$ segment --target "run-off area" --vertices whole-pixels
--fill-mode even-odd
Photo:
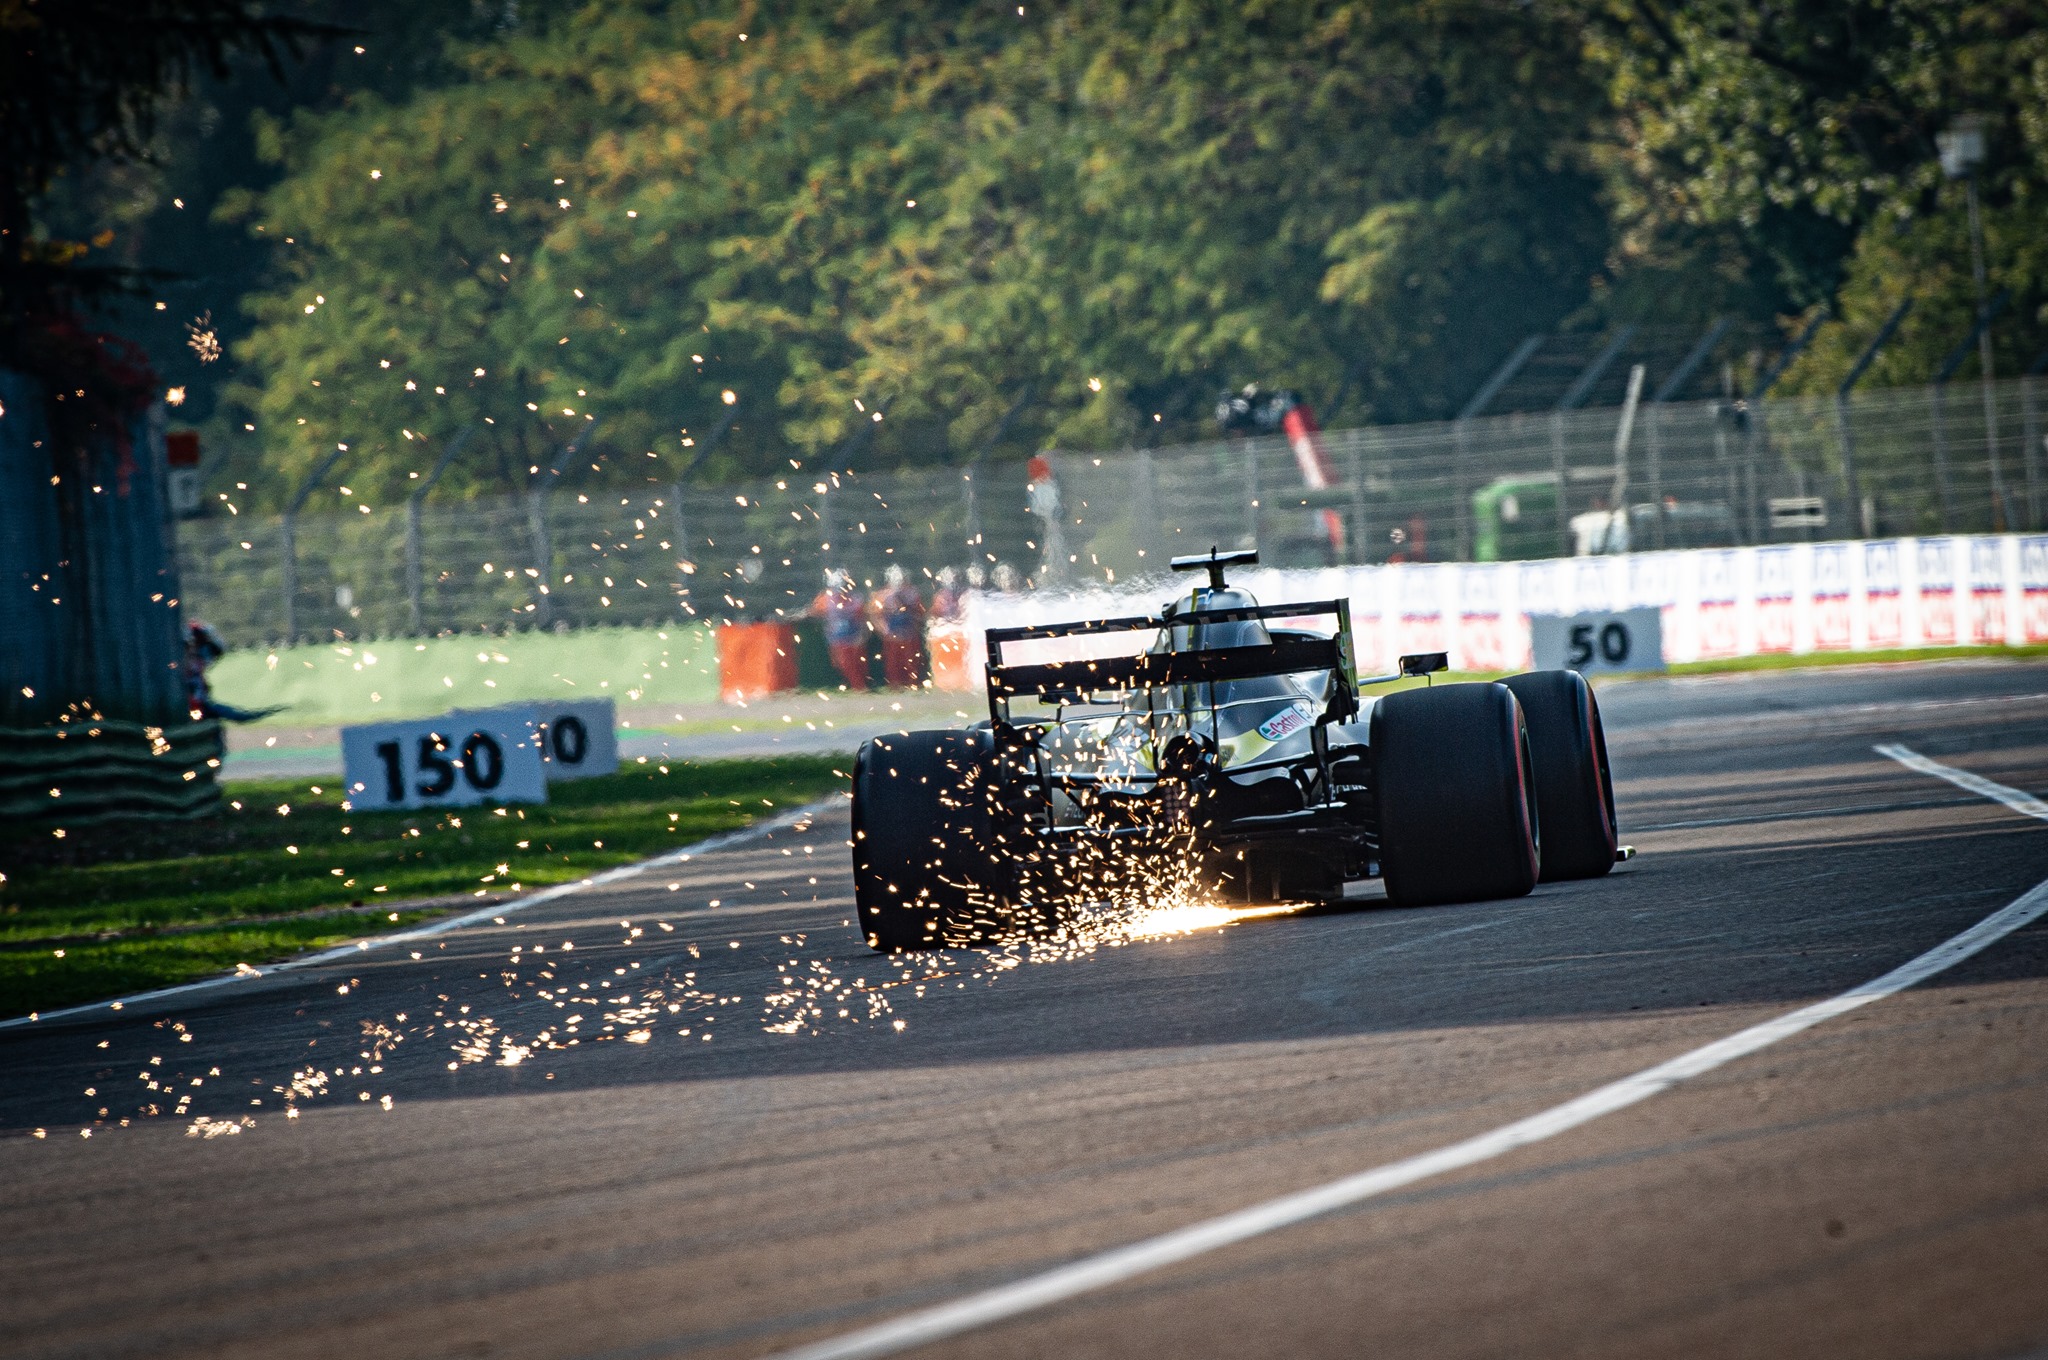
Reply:
[[[2037,797],[2048,792],[2048,704],[2038,667],[1952,665],[1658,682],[1603,689],[1624,831],[1642,855],[1607,878],[1499,904],[1398,912],[1373,903],[1058,949],[881,958],[854,938],[843,813],[457,932],[145,1011],[0,1037],[2,1347],[10,1354],[759,1355],[834,1336],[1484,1133],[1885,973],[1999,909],[2048,876],[2048,826],[1873,751],[1889,742]],[[932,1346],[919,1354],[2019,1354],[2048,1343],[2048,1175],[2036,1153],[2048,1105],[2043,929],[2035,924],[1936,978],[1543,1143]]]

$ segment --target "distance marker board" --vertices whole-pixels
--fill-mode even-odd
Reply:
[[[1582,673],[1660,671],[1666,668],[1663,650],[1661,609],[1650,607],[1607,612],[1591,612],[1567,616],[1530,615],[1533,662],[1537,669],[1572,669]]]
[[[615,725],[615,705],[610,698],[590,700],[539,702],[511,707],[535,713],[543,734],[543,757],[549,782],[617,773],[619,761]]]
[[[550,782],[617,773],[618,755],[613,700],[605,699],[516,704],[477,710],[458,710],[438,718],[342,728],[345,785],[352,807],[362,810],[545,801]]]
[[[341,737],[346,795],[353,810],[371,811],[547,801],[547,773],[543,759],[541,722],[531,705],[483,710],[455,711],[438,718],[343,727]]]

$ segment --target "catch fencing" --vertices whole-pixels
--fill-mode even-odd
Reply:
[[[2039,530],[2048,511],[2040,383],[2031,377],[1994,384],[1989,414],[1975,384],[1875,391],[1849,397],[1644,404],[1624,437],[1617,408],[1563,410],[1322,433],[1326,485],[1310,489],[1295,450],[1282,435],[1100,454],[1054,453],[1046,459],[1057,491],[1033,483],[1026,463],[997,462],[868,473],[811,470],[725,487],[548,483],[522,493],[372,507],[328,487],[299,515],[215,517],[181,526],[179,559],[189,609],[243,643],[791,616],[807,607],[829,567],[876,586],[892,564],[927,586],[947,566],[1015,589],[1111,586],[1160,575],[1171,555],[1257,544],[1267,564],[1296,568],[1400,562],[1506,561],[1678,548],[1724,548],[1911,535]]]

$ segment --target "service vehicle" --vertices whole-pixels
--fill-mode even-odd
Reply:
[[[1443,653],[1403,656],[1393,675],[1357,676],[1347,600],[1262,605],[1225,581],[1228,568],[1257,562],[1255,549],[1173,559],[1174,570],[1206,572],[1208,581],[1153,615],[987,630],[989,719],[970,728],[897,733],[865,742],[854,767],[853,854],[858,921],[870,945],[883,952],[1018,938],[1096,900],[1192,886],[1210,900],[1242,905],[1339,900],[1350,882],[1379,877],[1391,902],[1410,906],[1516,897],[1543,881],[1596,877],[1633,852],[1619,845],[1608,759],[1597,700],[1581,675],[1569,670],[1529,672],[1499,682],[1430,684],[1447,665]],[[1374,696],[1364,691],[1417,677],[1425,684]]]

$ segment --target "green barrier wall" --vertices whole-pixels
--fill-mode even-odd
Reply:
[[[0,820],[52,822],[75,825],[139,816],[184,817],[203,815],[217,808],[221,795],[215,776],[222,753],[220,725],[212,720],[159,727],[107,718],[35,728],[0,728]]]
[[[249,709],[284,706],[271,721],[295,725],[337,724],[432,715],[459,707],[482,707],[531,699],[612,697],[618,704],[713,703],[718,697],[715,643],[708,625],[694,624],[670,628],[594,628],[559,634],[535,632],[498,636],[466,635],[421,640],[408,638],[229,652],[209,672],[214,695],[222,702]]]

